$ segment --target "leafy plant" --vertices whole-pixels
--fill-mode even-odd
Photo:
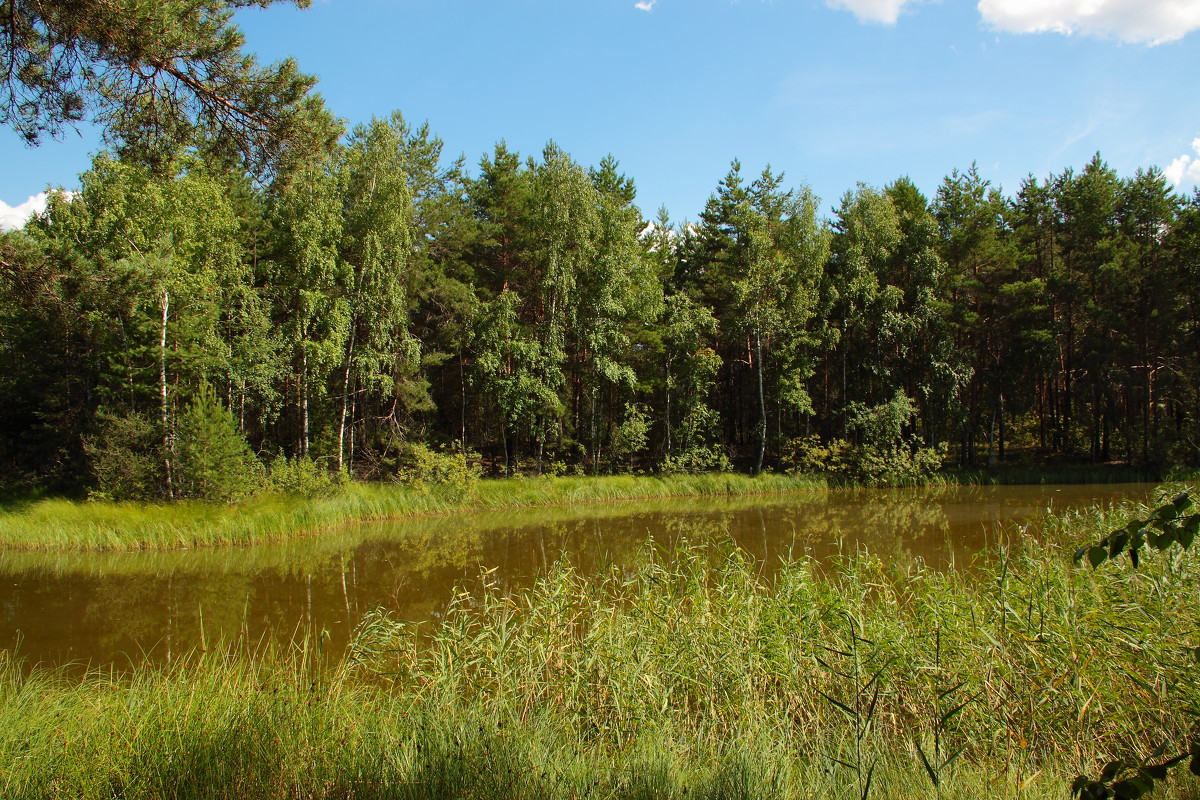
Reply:
[[[823,691],[819,693],[846,717],[850,724],[853,741],[849,760],[834,757],[833,762],[854,772],[858,800],[867,800],[870,794],[879,757],[869,755],[866,741],[873,729],[881,693],[881,676],[894,659],[888,659],[880,663],[881,655],[874,642],[861,636],[861,624],[854,617],[847,615],[849,641],[846,650],[829,647],[822,648],[832,658],[828,661],[818,656],[816,660],[825,668],[848,683],[851,691],[839,700]]]
[[[1131,519],[1126,526],[1115,530],[1092,545],[1079,548],[1075,554],[1075,561],[1080,562],[1086,557],[1094,569],[1106,561],[1114,560],[1127,550],[1133,567],[1138,567],[1140,551],[1148,545],[1161,552],[1176,543],[1185,549],[1190,547],[1200,529],[1200,513],[1185,513],[1195,506],[1188,492],[1178,494],[1171,502],[1158,507],[1148,517]]]
[[[98,431],[94,436],[85,437],[83,445],[96,485],[92,495],[95,499],[128,500],[147,500],[160,495],[163,472],[161,453],[161,431],[153,420],[144,415],[133,413],[114,415],[101,410],[97,415]]]
[[[947,754],[946,738],[952,731],[951,721],[979,696],[972,696],[960,701],[960,692],[967,682],[960,681],[945,689],[940,683],[935,688],[936,694],[932,724],[933,732],[933,745],[931,751],[927,754],[919,741],[915,743],[922,764],[935,789],[935,797],[940,800],[943,774],[967,749],[966,743]],[[939,683],[942,679],[941,654],[941,630],[940,625],[935,631],[935,660],[934,671]]]
[[[1075,562],[1082,562],[1085,557],[1094,569],[1127,551],[1134,569],[1139,565],[1139,554],[1144,547],[1152,547],[1161,553],[1176,543],[1185,550],[1191,546],[1200,527],[1200,513],[1186,513],[1195,506],[1188,492],[1182,492],[1171,501],[1158,507],[1147,516],[1133,518],[1124,527],[1116,529],[1092,545],[1079,548],[1075,554]],[[1140,761],[1114,760],[1104,765],[1098,778],[1077,777],[1072,785],[1072,796],[1087,800],[1137,800],[1152,791],[1156,783],[1166,780],[1169,768],[1188,760],[1191,773],[1200,777],[1200,738],[1192,738],[1185,752],[1161,761],[1170,743],[1164,742],[1148,757]]]
[[[335,485],[334,476],[310,457],[304,456],[290,458],[280,455],[271,462],[267,479],[268,485],[272,491],[295,496],[314,497],[330,493]]]
[[[475,490],[482,473],[477,454],[472,454],[473,459],[456,447],[439,451],[420,443],[412,442],[403,446],[400,455],[397,479],[427,493],[435,486],[457,497],[467,496]]]
[[[1147,758],[1137,762],[1118,760],[1108,762],[1102,769],[1098,778],[1093,780],[1081,775],[1076,778],[1071,789],[1072,796],[1087,800],[1137,800],[1152,791],[1156,784],[1166,780],[1170,768],[1187,760],[1192,774],[1200,776],[1200,739],[1190,742],[1188,751],[1161,761],[1169,746],[1164,742]]]

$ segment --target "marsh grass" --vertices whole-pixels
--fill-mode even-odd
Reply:
[[[455,596],[439,625],[409,624],[379,610],[363,622],[345,659],[332,665],[317,656],[318,642],[281,652],[202,654],[165,669],[77,677],[0,663],[0,796],[16,798],[385,798],[862,798],[1064,797],[1072,777],[1110,758],[1143,754],[1164,739],[1182,739],[1200,702],[1194,649],[1200,642],[1195,600],[1200,593],[1200,553],[1174,550],[1148,557],[1137,572],[1112,563],[1094,571],[1072,564],[1072,549],[1139,511],[1130,507],[1070,515],[1035,540],[1016,535],[963,570],[937,571],[915,560],[892,566],[864,553],[846,556],[829,568],[804,559],[769,568],[731,547],[695,546],[667,549],[651,541],[639,565],[588,577],[563,561],[530,588],[510,589],[486,573]],[[916,746],[936,738],[947,748],[966,748],[932,787]],[[1178,775],[1157,797],[1193,798],[1200,788],[1192,777]],[[946,687],[971,700],[950,720],[944,718]],[[873,766],[870,786],[838,763]]]
[[[1120,483],[1154,482],[1164,479],[1163,470],[1150,466],[1139,466],[1123,464],[1009,464],[986,467],[973,467],[967,468],[951,467],[942,469],[929,478],[928,483],[932,485],[978,485],[982,486],[1013,485],[1115,484]],[[1170,477],[1176,480],[1186,479],[1188,472],[1178,471]]]
[[[0,514],[0,547],[33,550],[68,549],[98,551],[172,550],[208,546],[265,543],[327,531],[352,523],[389,520],[476,510],[496,510],[618,502],[677,497],[714,497],[824,490],[824,483],[812,478],[776,475],[748,476],[723,473],[664,477],[626,476],[579,478],[527,478],[481,481],[467,493],[454,488],[411,487],[400,484],[344,484],[325,495],[310,497],[266,495],[235,504],[188,502],[152,504],[46,499]]]

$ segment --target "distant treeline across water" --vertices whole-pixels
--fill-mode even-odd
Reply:
[[[941,464],[975,465],[1003,461],[1193,464],[1200,460],[1200,195],[1180,197],[1157,168],[1121,177],[1098,156],[1080,169],[1025,181],[1008,197],[972,169],[952,172],[929,198],[904,177],[882,188],[858,185],[823,218],[816,196],[768,170],[749,178],[735,160],[695,222],[649,221],[636,204],[635,184],[610,157],[587,168],[554,145],[527,159],[499,144],[473,171],[443,157],[441,140],[397,115],[359,127],[324,152],[293,153],[264,185],[187,153],[156,170],[101,154],[73,197],[59,196],[22,231],[0,234],[0,480],[94,489],[113,497],[212,496],[220,470],[242,472],[279,458],[366,478],[435,473],[451,458],[494,472],[698,471],[734,467],[832,473],[867,482],[905,482]]]

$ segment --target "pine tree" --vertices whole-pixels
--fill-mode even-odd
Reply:
[[[202,382],[180,419],[177,465],[177,478],[181,494],[199,499],[233,501],[252,493],[258,481],[260,466],[240,433],[234,416],[221,402],[207,382]]]

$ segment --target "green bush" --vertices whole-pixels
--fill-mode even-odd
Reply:
[[[812,434],[807,436],[791,439],[783,445],[781,455],[781,464],[787,474],[816,474],[839,475],[847,473],[851,467],[849,461],[851,445],[843,439],[835,439],[825,444],[819,435]]]
[[[271,462],[267,477],[267,487],[272,491],[284,494],[305,497],[315,497],[329,494],[336,485],[335,475],[324,468],[308,456],[290,458],[280,455]]]
[[[101,410],[97,415],[98,429],[97,434],[84,438],[84,449],[96,485],[91,495],[97,499],[126,500],[146,500],[161,497],[164,484],[161,430],[157,423],[146,416],[134,413],[116,415]]]
[[[732,470],[732,466],[723,448],[719,445],[693,447],[671,456],[664,458],[661,467],[662,474],[699,474],[711,472],[728,472]]]
[[[434,487],[454,497],[463,497],[473,493],[482,474],[478,454],[464,452],[456,446],[448,447],[440,451],[421,443],[408,442],[401,447],[398,461],[397,480],[427,493]]]
[[[633,460],[635,455],[646,448],[650,426],[650,419],[640,404],[626,404],[624,421],[614,428],[610,448],[614,469],[618,468],[618,462],[628,459],[629,472],[633,472]]]
[[[232,414],[221,402],[206,382],[201,384],[180,419],[175,473],[177,491],[180,496],[209,500],[234,501],[254,493],[262,486],[263,470],[242,435]]]
[[[942,453],[928,446],[911,428],[917,414],[916,404],[900,390],[890,401],[872,406],[855,403],[849,405],[847,427],[855,436],[855,443],[837,438],[824,443],[817,434],[793,439],[784,445],[781,455],[782,466],[791,474],[822,474],[844,478],[856,483],[873,486],[908,486],[922,484],[941,466]]]

